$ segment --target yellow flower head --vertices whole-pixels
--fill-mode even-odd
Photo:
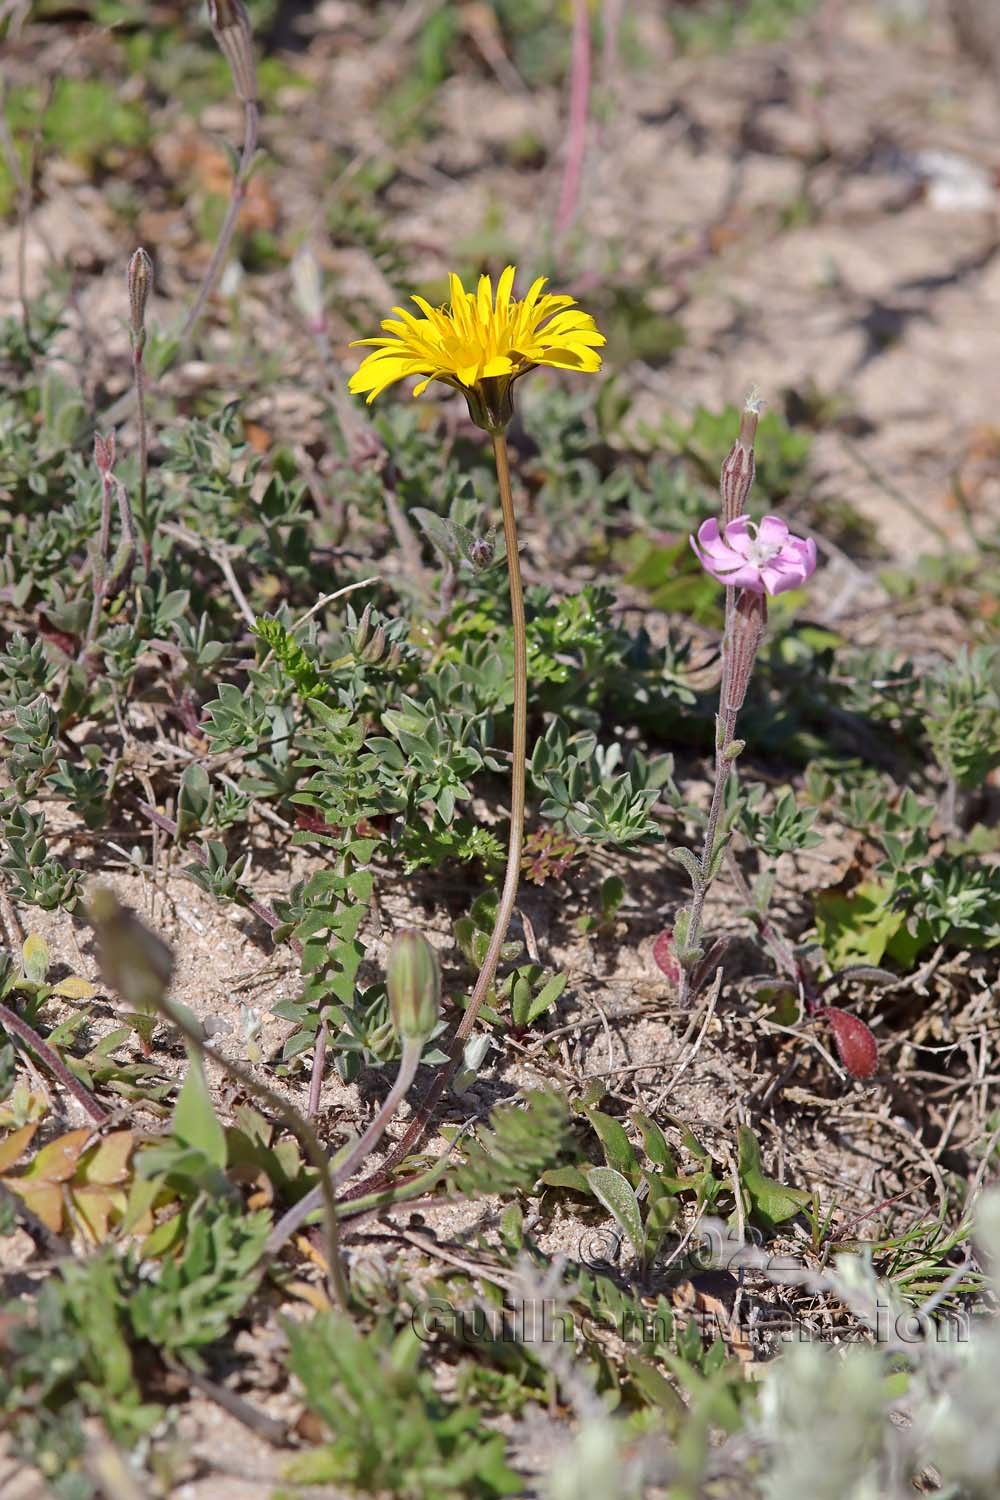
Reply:
[[[516,268],[508,265],[499,278],[495,299],[491,277],[481,275],[476,293],[466,292],[456,274],[450,275],[451,307],[436,310],[418,295],[411,298],[423,316],[417,317],[399,306],[381,325],[389,336],[356,341],[357,345],[374,346],[348,384],[354,394],[366,394],[369,403],[390,385],[412,374],[426,377],[413,389],[416,397],[436,378],[464,392],[474,421],[491,433],[503,429],[512,417],[512,382],[537,365],[596,373],[602,361],[597,349],[605,343],[591,316],[583,312],[569,295],[542,294],[545,278],[537,278],[522,301],[510,299]]]

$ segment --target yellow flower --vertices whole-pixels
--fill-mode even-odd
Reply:
[[[591,316],[580,309],[572,297],[541,292],[547,278],[538,277],[523,300],[510,299],[516,268],[508,265],[499,278],[495,299],[491,277],[481,275],[476,293],[466,292],[456,274],[450,275],[451,307],[436,310],[418,295],[411,299],[423,316],[417,317],[401,307],[393,309],[398,317],[382,321],[388,336],[355,341],[358,346],[374,346],[348,384],[353,394],[366,394],[369,403],[390,385],[410,375],[424,375],[412,394],[418,397],[435,378],[465,393],[473,420],[491,433],[506,427],[513,412],[511,387],[516,379],[538,365],[596,373],[602,361],[597,349],[605,343]]]

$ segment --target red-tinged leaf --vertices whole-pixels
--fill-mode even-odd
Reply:
[[[876,1039],[867,1024],[857,1017],[835,1007],[826,1007],[816,1013],[829,1023],[841,1063],[854,1079],[867,1079],[874,1074],[878,1065],[878,1053]]]
[[[32,1137],[38,1128],[37,1124],[21,1125],[20,1130],[13,1130],[0,1141],[0,1172],[6,1172],[28,1148]]]
[[[77,649],[77,638],[57,628],[40,615],[39,620],[39,634],[46,640],[53,644],[67,656],[75,656]]]
[[[123,1182],[128,1174],[128,1159],[134,1143],[133,1132],[126,1130],[110,1134],[97,1143],[80,1162],[79,1178],[88,1185],[109,1186]]]
[[[80,1156],[93,1133],[92,1127],[83,1127],[62,1136],[46,1145],[30,1163],[21,1180],[39,1183],[62,1183],[70,1180],[75,1172]]]
[[[63,1191],[61,1185],[46,1181],[29,1183],[21,1179],[6,1179],[6,1186],[19,1195],[28,1209],[34,1213],[45,1225],[48,1229],[57,1234],[62,1231],[64,1219]]]
[[[660,970],[675,984],[679,984],[681,976],[680,966],[674,954],[673,936],[671,931],[665,929],[655,940],[652,951],[654,961]]]
[[[85,1235],[96,1244],[101,1244],[108,1238],[110,1222],[113,1214],[119,1221],[123,1215],[127,1204],[126,1196],[123,1190],[96,1185],[70,1189],[72,1202]]]

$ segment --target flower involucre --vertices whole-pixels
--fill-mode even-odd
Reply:
[[[714,517],[703,522],[691,544],[699,560],[708,573],[723,584],[773,596],[804,584],[815,570],[817,561],[815,540],[792,535],[786,523],[776,516],[765,516],[757,525],[744,515],[740,515],[726,525],[723,533]]]
[[[491,277],[481,275],[476,293],[466,292],[456,274],[450,276],[451,306],[435,310],[423,297],[413,296],[420,318],[399,307],[381,324],[388,336],[358,340],[354,346],[373,346],[348,384],[353,394],[366,394],[368,403],[392,384],[410,375],[424,376],[412,393],[418,397],[435,378],[464,392],[474,420],[489,431],[503,430],[512,415],[511,386],[516,379],[538,365],[595,373],[602,362],[597,349],[605,343],[591,316],[582,311],[571,296],[543,293],[546,277],[538,277],[522,300],[511,300],[515,268],[507,265],[498,281],[495,297]]]

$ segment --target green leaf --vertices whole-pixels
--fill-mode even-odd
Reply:
[[[662,1409],[673,1429],[687,1418],[687,1409],[680,1395],[661,1372],[651,1364],[635,1355],[629,1355],[626,1360],[627,1367],[638,1390],[647,1404]]]
[[[650,1203],[646,1216],[644,1246],[644,1260],[648,1262],[654,1257],[662,1242],[666,1231],[677,1215],[679,1204],[666,1185],[659,1182],[654,1176],[647,1174],[646,1180],[649,1187]]]
[[[226,1163],[226,1149],[225,1132],[215,1113],[200,1058],[190,1053],[188,1071],[176,1104],[173,1119],[173,1132],[183,1144],[197,1149],[213,1165],[222,1170]]]
[[[682,866],[688,874],[694,889],[698,890],[703,886],[703,881],[699,863],[692,852],[683,846],[679,846],[669,850],[669,857]]]
[[[627,1178],[633,1185],[637,1185],[640,1178],[640,1168],[631,1143],[620,1122],[600,1110],[593,1109],[588,1112],[588,1118],[601,1141],[607,1165],[615,1169]]]
[[[567,982],[567,975],[562,972],[552,977],[529,1003],[526,1013],[525,1024],[530,1025],[536,1020],[552,1005],[556,1002],[563,992]]]
[[[665,1137],[659,1126],[647,1115],[637,1112],[631,1117],[642,1135],[645,1151],[650,1160],[657,1166],[665,1169],[672,1174],[676,1174],[676,1166]]]
[[[643,1259],[645,1250],[645,1239],[638,1200],[632,1187],[622,1174],[610,1167],[594,1167],[588,1174],[588,1184],[595,1197],[613,1216],[630,1241],[638,1259]]]
[[[848,896],[833,892],[822,892],[816,900],[815,915],[817,936],[831,967],[838,970],[859,961],[878,966],[905,921],[904,914],[892,909],[890,886],[876,881],[860,883]]]
[[[755,1217],[767,1227],[773,1227],[794,1217],[812,1203],[814,1197],[806,1191],[788,1187],[765,1175],[761,1168],[760,1145],[753,1131],[744,1126],[739,1129],[739,1152],[738,1169],[740,1182],[748,1195]]]
[[[575,1166],[565,1166],[546,1170],[542,1173],[540,1180],[544,1185],[557,1188],[565,1188],[586,1195],[590,1192],[587,1176]]]
[[[37,934],[31,932],[25,940],[22,950],[22,962],[26,978],[31,983],[37,985],[44,984],[50,961],[49,949],[44,939]]]

